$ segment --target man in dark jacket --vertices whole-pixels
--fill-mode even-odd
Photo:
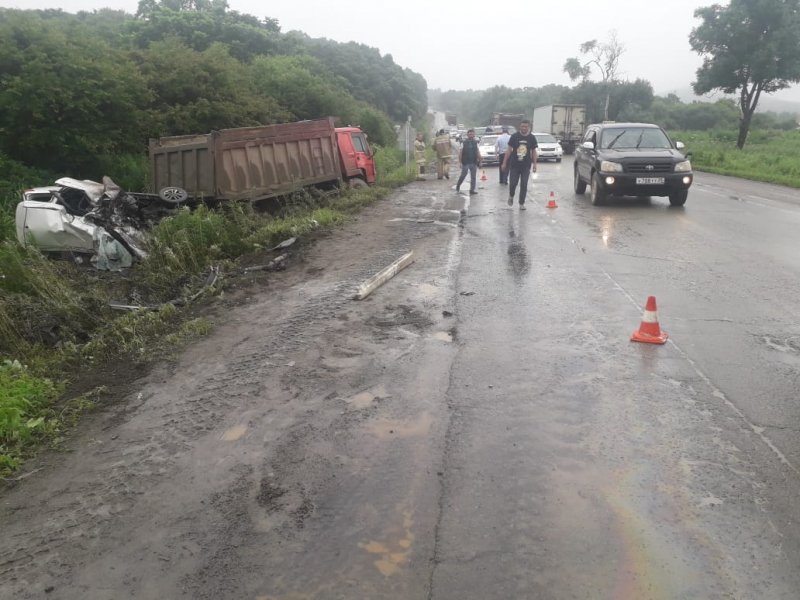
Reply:
[[[514,196],[518,182],[520,186],[519,202],[520,210],[525,210],[528,180],[531,172],[535,172],[538,155],[537,150],[538,145],[536,139],[530,132],[530,121],[524,119],[520,124],[519,130],[510,137],[501,168],[504,171],[508,170],[510,175],[508,205],[513,206]]]
[[[462,146],[459,152],[459,160],[461,164],[461,174],[456,185],[456,191],[460,193],[460,187],[466,177],[468,171],[470,174],[470,194],[477,194],[476,185],[477,168],[481,165],[482,160],[475,135],[474,129],[468,129],[467,134],[467,139],[463,141]]]

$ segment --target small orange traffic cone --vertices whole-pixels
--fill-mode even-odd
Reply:
[[[557,208],[558,206],[555,200],[554,192],[552,191],[551,190],[548,203],[546,207],[547,208]]]
[[[485,172],[485,168],[483,171],[482,169],[482,174],[480,180],[481,181],[487,181],[488,179]]]
[[[631,337],[631,341],[658,344],[664,344],[667,340],[668,334],[660,329],[657,316],[656,301],[655,296],[649,296],[646,304],[639,330],[634,332]]]

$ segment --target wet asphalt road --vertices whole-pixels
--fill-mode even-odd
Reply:
[[[800,596],[800,410],[798,402],[800,263],[795,233],[800,225],[800,192],[699,173],[685,208],[671,208],[665,198],[614,200],[601,208],[572,193],[571,158],[559,164],[542,163],[525,212],[507,205],[493,167],[475,196],[454,193],[451,181],[416,181],[318,244],[264,292],[234,307],[212,336],[191,346],[173,371],[166,367],[145,378],[121,406],[108,408],[72,442],[72,451],[58,456],[0,498],[0,597],[77,599],[160,598],[287,600],[421,599],[794,599]],[[349,300],[354,285],[411,247],[418,260],[363,303]],[[630,343],[648,295],[657,296],[660,325],[671,337],[664,347]],[[558,209],[544,208],[552,190]]]
[[[599,208],[571,192],[571,159],[559,164],[541,164],[527,212],[507,207],[495,173],[471,202],[458,283],[459,290],[476,292],[460,300],[460,351],[454,365],[450,395],[454,409],[448,437],[446,495],[439,530],[432,598],[795,598],[800,596],[800,509],[796,501],[800,487],[800,408],[798,400],[800,256],[796,235],[800,221],[800,193],[700,173],[685,208],[671,208],[666,198],[613,200]],[[629,343],[648,295],[657,296],[661,326],[672,336],[665,347]],[[559,208],[544,208],[552,190]]]

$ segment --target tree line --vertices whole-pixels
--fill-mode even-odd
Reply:
[[[0,9],[0,159],[75,177],[98,179],[101,175],[141,163],[150,137],[203,133],[218,129],[336,116],[342,125],[357,124],[366,130],[372,141],[382,146],[395,143],[394,122],[425,117],[427,84],[421,75],[396,64],[392,57],[366,45],[311,38],[299,32],[282,33],[276,19],[260,19],[228,9],[225,0],[141,0],[136,16],[108,9],[74,15],[57,10],[24,10]]]
[[[552,85],[535,88],[509,88],[505,86],[496,86],[487,90],[447,91],[431,89],[428,93],[430,103],[444,111],[456,113],[460,122],[478,125],[490,124],[493,112],[532,115],[534,108],[551,104],[581,104],[587,106],[587,121],[591,123],[605,121],[606,99],[608,97],[608,120],[658,123],[668,130],[736,130],[739,126],[741,114],[737,101],[731,98],[724,98],[711,102],[684,102],[676,95],[658,96],[654,94],[650,83],[643,79],[633,82],[619,82],[611,87],[598,82],[585,81],[573,87]],[[778,113],[766,111],[755,113],[751,119],[751,126],[760,129],[792,130],[798,128],[798,114],[789,112]]]
[[[725,99],[712,103],[684,103],[675,95],[657,99],[649,82],[641,78],[633,82],[620,80],[619,70],[625,47],[612,30],[607,41],[589,40],[579,45],[579,55],[566,59],[562,69],[574,81],[580,81],[575,87],[555,86],[511,90],[501,86],[482,92],[431,92],[431,101],[444,110],[458,113],[464,119],[477,123],[488,122],[492,112],[521,112],[530,114],[534,107],[557,103],[586,104],[589,123],[607,120],[658,122],[671,129],[689,129],[738,128],[737,147],[743,149],[751,126],[790,129],[797,129],[797,116],[789,114],[775,115],[755,114],[761,97],[800,82],[800,0],[730,0],[728,5],[717,4],[697,9],[694,15],[702,21],[692,31],[686,43],[704,59],[691,86],[699,96],[715,90],[736,97],[736,101]],[[599,81],[592,81],[593,74],[599,76]]]

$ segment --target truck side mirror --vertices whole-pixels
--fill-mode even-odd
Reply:
[[[583,142],[581,146],[586,149],[589,150],[594,150],[595,147],[593,142],[589,141],[585,141],[587,142]]]
[[[684,143],[679,141],[677,141],[675,145],[676,145],[676,149],[681,150],[683,150],[685,147]]]

